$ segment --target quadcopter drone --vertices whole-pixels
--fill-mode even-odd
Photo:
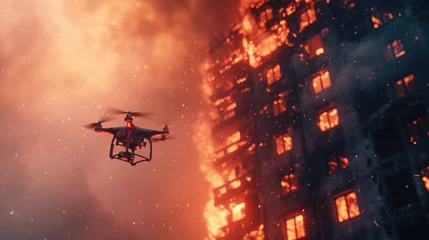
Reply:
[[[163,130],[155,130],[138,127],[133,124],[133,117],[146,117],[150,115],[150,113],[124,111],[111,108],[109,110],[110,114],[126,114],[124,121],[125,121],[127,126],[107,128],[103,128],[102,124],[110,119],[110,117],[106,116],[96,123],[92,123],[84,126],[86,128],[93,129],[97,132],[102,132],[114,135],[113,136],[109,154],[110,159],[115,159],[127,162],[134,166],[138,163],[146,161],[149,162],[152,158],[152,142],[161,142],[167,140],[167,136],[170,134],[168,125],[164,125]],[[137,148],[141,149],[146,147],[149,142],[149,158],[136,153]],[[116,154],[114,152],[115,145],[125,148],[125,151],[121,151]]]

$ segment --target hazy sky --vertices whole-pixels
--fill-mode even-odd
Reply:
[[[200,80],[198,66],[208,41],[212,36],[222,32],[237,11],[238,1],[158,0],[137,1],[127,0],[15,0],[3,2],[0,11],[0,111],[0,131],[4,134],[0,144],[0,239],[185,239],[202,239],[206,232],[203,216],[204,205],[208,199],[208,186],[200,170],[200,163],[191,138],[193,117],[200,106],[200,98],[196,83]],[[172,121],[171,131],[179,140],[155,144],[153,162],[140,164],[134,167],[108,158],[110,136],[82,130],[81,125],[99,120],[105,106],[109,106],[137,111],[155,111],[160,118]],[[161,128],[162,126],[137,118],[134,123],[146,127]],[[105,126],[123,124],[121,117]]]

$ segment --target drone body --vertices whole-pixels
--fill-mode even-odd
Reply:
[[[162,130],[157,130],[142,128],[134,125],[133,120],[133,116],[144,116],[148,113],[140,113],[126,112],[118,110],[113,110],[114,113],[120,113],[118,114],[126,113],[126,116],[124,120],[127,126],[107,128],[103,128],[102,123],[108,119],[100,120],[99,122],[86,125],[87,128],[93,128],[97,132],[102,132],[112,134],[113,136],[110,149],[109,157],[112,159],[116,159],[127,162],[134,166],[140,162],[152,160],[152,142],[165,141],[170,133],[167,125],[166,124]],[[149,142],[149,156],[143,156],[136,153],[136,149],[141,149],[146,147]],[[115,146],[119,146],[125,148],[125,150],[115,154],[114,151]],[[153,138],[156,136],[161,136],[157,138]],[[136,160],[136,157],[141,158]]]

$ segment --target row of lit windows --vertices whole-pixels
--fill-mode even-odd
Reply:
[[[357,217],[361,215],[361,213],[358,204],[357,196],[355,192],[349,192],[338,197],[334,200],[336,215],[337,222],[342,223],[349,220]],[[296,240],[304,238],[306,236],[306,232],[304,214],[297,214],[296,216],[285,218],[285,224],[286,240]]]

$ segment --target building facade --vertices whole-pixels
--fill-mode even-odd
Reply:
[[[206,61],[204,85],[211,109],[211,123],[215,154],[212,166],[225,180],[213,190],[215,207],[226,212],[224,222],[212,239],[268,239],[272,240],[319,239],[427,239],[425,228],[429,227],[428,197],[429,189],[429,100],[428,36],[425,1],[329,0],[267,0],[253,2],[242,13],[240,20],[225,37],[214,40]]]

